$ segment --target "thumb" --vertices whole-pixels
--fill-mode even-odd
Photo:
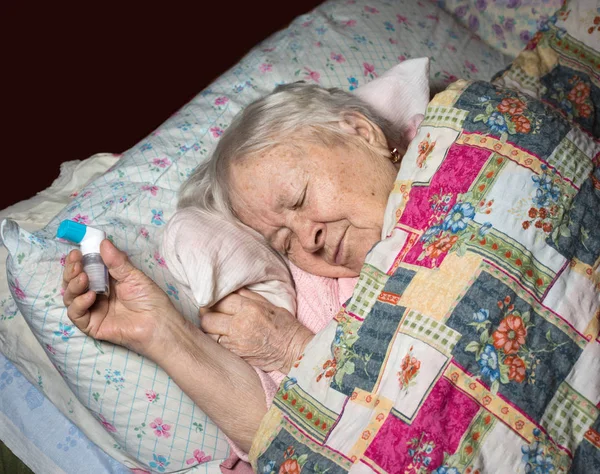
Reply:
[[[101,242],[100,249],[101,256],[111,276],[118,282],[125,280],[129,275],[136,271],[136,269],[132,264],[125,253],[116,248],[110,240],[106,239]]]

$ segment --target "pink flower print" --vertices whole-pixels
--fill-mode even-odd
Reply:
[[[397,22],[401,24],[409,24],[408,19],[407,17],[397,14]]]
[[[144,191],[148,191],[154,196],[156,196],[159,189],[157,186],[145,185],[140,188]]]
[[[92,195],[92,191],[86,191],[82,196],[82,198],[86,198]]]
[[[204,452],[199,450],[200,449],[196,449],[193,453],[193,458],[187,459],[186,464],[190,465],[196,463],[196,462],[200,464],[207,462],[212,460],[212,458],[209,454],[207,457]]]
[[[365,6],[364,9],[367,13],[375,14],[379,13],[379,9],[378,11],[376,8],[368,6]]]
[[[478,70],[476,66],[472,63],[467,60],[465,61],[465,65],[471,72],[476,73],[478,72]]]
[[[145,239],[149,239],[149,233],[147,229],[143,227],[140,230],[140,235],[142,235]]]
[[[313,23],[314,20],[309,20],[311,21],[307,21],[301,24],[301,26],[307,28],[305,27],[310,27]]]
[[[273,47],[267,47],[269,48],[264,48],[260,51],[265,52],[272,52],[276,49]]]
[[[154,258],[158,265],[163,268],[167,268],[167,266],[166,262],[162,256],[161,257],[157,250],[156,252],[155,250],[154,257]]]
[[[404,55],[399,55],[401,56],[397,56],[399,57],[397,58],[399,62],[402,62],[406,60],[408,58]]]
[[[354,27],[356,24],[356,20],[348,20],[346,21],[342,21],[341,24],[344,27]]]
[[[167,158],[165,157],[163,158],[155,158],[152,163],[156,166],[157,166],[161,168],[165,168],[170,165],[171,165],[171,161]]]
[[[154,403],[157,399],[158,396],[156,392],[152,390],[146,390],[145,394],[147,399],[149,403]]]
[[[364,71],[364,76],[368,76],[369,75],[372,77],[377,77],[377,74],[375,73],[375,69],[374,65],[365,62],[363,63]]]
[[[318,83],[319,83],[320,79],[320,73],[312,70],[307,67],[303,68],[306,70],[305,75],[312,80]]]
[[[389,43],[394,45],[398,44],[398,41],[397,40],[393,38],[389,38]]]
[[[171,433],[168,432],[171,428],[171,426],[167,424],[164,424],[162,418],[155,418],[154,422],[150,423],[150,427],[154,430],[154,434],[158,437],[170,438]]]
[[[98,414],[98,415],[103,426],[105,430],[109,432],[116,433],[117,431],[117,429],[109,422],[108,422],[102,414]]]
[[[72,198],[73,198],[77,197],[79,193],[78,191],[73,191],[75,192],[71,193],[69,197]]]
[[[14,283],[10,284],[13,290],[14,294],[16,298],[21,300],[25,299],[26,296],[24,292],[20,287],[18,279],[15,279]]]
[[[223,133],[223,129],[219,128],[221,127],[214,126],[210,128],[210,132],[211,132],[214,138],[219,138]]]
[[[65,290],[66,289],[61,287],[60,291],[60,295],[63,296],[64,296]]]
[[[62,254],[60,261],[61,266],[65,267],[66,259],[67,255],[66,254]]]
[[[332,57],[330,58],[338,63],[342,63],[345,62],[345,59],[342,54],[332,52],[330,57]]]
[[[447,49],[455,53],[457,52],[457,48],[453,45],[449,44],[445,47],[447,47]]]
[[[220,96],[215,99],[214,104],[218,106],[224,105],[228,103],[229,99],[228,98],[224,96]]]
[[[76,216],[71,219],[74,221],[83,224],[88,225],[90,224],[90,220],[88,216],[86,215],[77,214]]]
[[[51,354],[56,355],[56,351],[51,344],[46,344],[46,348]]]
[[[356,0],[347,0],[346,3],[346,4],[351,5],[352,5],[356,4]]]
[[[262,73],[272,72],[272,64],[266,63],[262,63],[259,67],[259,71]]]
[[[323,44],[321,41],[318,41],[314,43],[315,46],[320,48],[321,46],[322,48]]]
[[[426,18],[435,22],[439,22],[439,17],[437,15],[429,14],[425,16],[427,17]]]

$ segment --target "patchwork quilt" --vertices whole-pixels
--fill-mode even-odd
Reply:
[[[421,127],[404,159],[387,207],[382,240],[369,253],[353,295],[329,326],[315,337],[282,384],[273,405],[263,421],[250,456],[258,473],[434,473],[438,474],[600,472],[600,272],[600,144],[598,140],[599,58],[596,2],[579,2],[564,7],[534,39],[513,66],[494,82],[458,81],[432,99]]]

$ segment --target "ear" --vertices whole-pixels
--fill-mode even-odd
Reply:
[[[388,148],[387,140],[382,131],[378,126],[374,124],[363,115],[357,112],[353,112],[345,115],[343,120],[339,122],[340,128],[345,132],[351,135],[356,135],[366,141],[370,145],[379,148],[389,149]]]

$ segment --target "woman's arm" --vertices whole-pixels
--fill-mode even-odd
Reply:
[[[259,378],[253,368],[242,359],[218,344],[199,329],[184,320],[184,324],[176,324],[165,332],[165,348],[149,355],[173,380],[221,429],[224,433],[244,451],[248,452],[255,434],[267,409],[264,392]]]
[[[110,298],[97,298],[94,292],[86,291],[88,283],[87,276],[82,270],[81,253],[75,250],[69,254],[63,276],[65,289],[64,298],[68,316],[79,329],[89,336],[124,346],[155,361],[206,414],[222,429],[224,433],[242,449],[249,450],[255,433],[266,410],[265,396],[259,379],[252,367],[185,320],[172,304],[165,293],[145,274],[133,266],[124,253],[106,240],[101,243],[101,255],[113,279]]]

